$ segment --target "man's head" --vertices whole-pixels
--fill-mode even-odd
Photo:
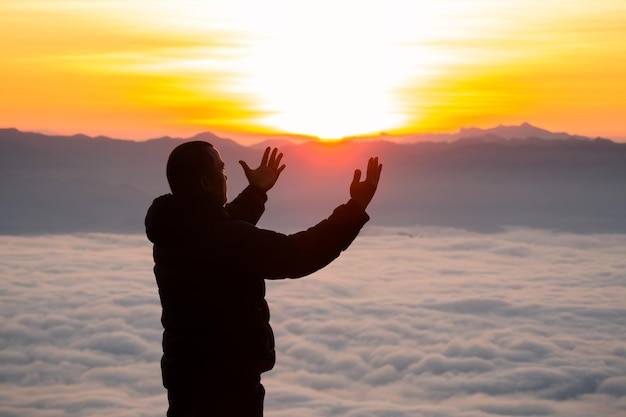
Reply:
[[[171,153],[168,159],[166,173],[171,190],[174,195],[187,196],[199,196],[206,195],[213,201],[223,205],[227,200],[227,187],[226,182],[227,178],[224,172],[224,163],[219,153],[210,143],[202,141],[190,141],[177,146]]]

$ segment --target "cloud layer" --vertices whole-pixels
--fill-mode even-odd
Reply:
[[[451,229],[370,227],[340,259],[325,270],[303,280],[268,282],[268,295],[277,342],[279,364],[262,378],[267,389],[266,416],[273,417],[551,416],[617,415],[626,412],[626,291],[626,235],[575,235],[514,228],[498,234],[478,234]],[[157,416],[165,414],[166,399],[160,378],[160,308],[153,276],[150,248],[143,235],[84,234],[67,236],[0,237],[0,276],[0,416]]]

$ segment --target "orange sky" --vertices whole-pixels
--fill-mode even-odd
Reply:
[[[177,0],[24,0],[0,3],[1,63],[0,126],[64,134],[80,133],[137,139],[167,135],[187,137],[204,130],[246,140],[240,133],[291,133],[333,138],[386,131],[390,133],[453,132],[464,126],[488,127],[528,122],[549,130],[626,140],[626,3],[622,0],[569,1],[519,0],[370,0],[265,0]]]

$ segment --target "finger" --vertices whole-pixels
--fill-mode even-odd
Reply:
[[[267,147],[264,152],[261,163],[261,166],[266,166],[267,164],[269,154],[270,150],[270,147]]]
[[[374,157],[373,160],[373,170],[374,172],[377,171],[379,163],[378,157]]]
[[[276,166],[275,163],[276,158],[277,148],[273,148],[272,153],[271,151],[271,156],[270,156],[268,165],[272,167],[272,166]]]
[[[284,164],[278,168],[276,172],[277,177],[277,179],[279,175],[280,177],[280,173],[286,168],[286,164],[285,166]]]
[[[242,160],[239,161],[239,162],[243,169],[245,174],[247,175],[247,174],[250,170],[250,169],[246,162]]]
[[[380,177],[380,173],[382,169],[382,164],[379,164],[378,157],[372,157],[368,163],[368,171],[367,180],[376,187],[379,181]]]
[[[382,164],[379,163],[378,158],[376,158],[375,170],[374,171],[375,185],[377,186],[379,182],[382,169]]]
[[[378,184],[380,177],[381,166],[382,166],[379,162],[379,160],[377,156],[375,159],[374,170],[373,174],[375,181],[376,184]]]
[[[353,180],[352,183],[359,183],[360,181],[361,175],[361,171],[360,169],[356,169],[354,172]]]
[[[279,166],[281,161],[283,157],[283,153],[280,153],[276,158],[275,162],[275,166]]]
[[[378,158],[370,157],[368,161],[367,170],[366,181],[372,182],[374,178],[377,165],[377,159]]]

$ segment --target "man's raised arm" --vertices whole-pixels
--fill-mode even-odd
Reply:
[[[379,181],[382,168],[376,156],[368,160],[365,180],[361,181],[361,171],[356,169],[350,187],[350,201],[337,207],[329,217],[304,231],[289,235],[256,228],[249,228],[239,242],[241,253],[245,253],[248,261],[245,267],[250,268],[260,275],[267,279],[295,278],[308,275],[327,265],[349,246],[369,218],[365,210],[375,194]]]

